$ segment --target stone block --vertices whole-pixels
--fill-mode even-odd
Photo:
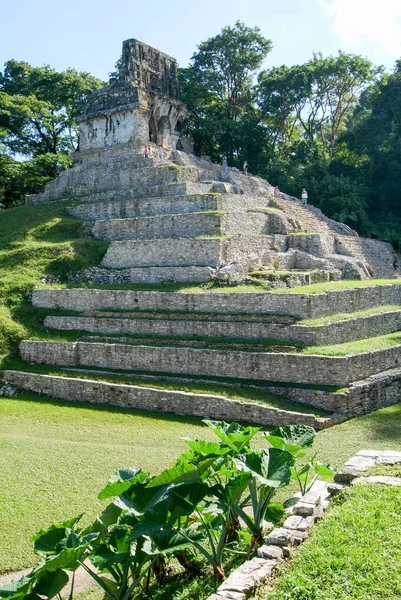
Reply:
[[[272,531],[266,536],[265,541],[265,545],[273,545],[283,547],[292,544],[293,540],[294,532],[291,530],[282,528],[277,528]]]
[[[244,563],[229,576],[218,588],[217,593],[231,599],[236,600],[240,598],[246,598],[257,587],[265,582],[271,575],[278,561],[276,560],[268,560],[256,557],[251,560]]]
[[[359,475],[361,471],[358,469],[354,467],[345,467],[338,472],[337,472],[335,476],[334,477],[334,481],[337,483],[349,483]]]
[[[257,556],[264,559],[268,559],[281,560],[283,557],[283,551],[281,547],[274,545],[269,545],[265,544],[259,548],[258,548],[257,552]]]
[[[293,515],[288,517],[283,524],[284,529],[296,530],[300,532],[307,532],[310,528],[313,523],[313,518],[305,518],[298,515]]]

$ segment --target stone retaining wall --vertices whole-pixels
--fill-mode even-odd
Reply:
[[[401,363],[401,345],[381,350],[343,357],[278,353],[259,353],[171,347],[139,346],[116,344],[77,342],[44,342],[24,340],[20,343],[20,356],[28,362],[65,366],[93,366],[120,370],[167,372],[179,374],[200,375],[269,381],[289,382],[322,385],[345,386],[353,381],[357,381],[379,372],[398,367]]]
[[[73,378],[68,378],[13,371],[2,371],[0,375],[1,380],[5,383],[51,397],[59,398],[70,401],[77,401],[118,406],[158,412],[169,412],[178,415],[188,415],[230,421],[241,421],[264,426],[279,426],[287,424],[304,424],[320,429],[326,425],[327,420],[318,418],[314,415],[282,410],[253,402],[232,400],[223,396],[207,395],[157,389],[130,385],[118,384]]]
[[[91,317],[51,316],[46,318],[44,323],[45,327],[63,330],[79,330],[94,333],[121,334],[126,333],[144,335],[220,337],[248,339],[273,339],[303,343],[310,345],[335,344],[377,336],[401,330],[401,310],[392,312],[374,315],[316,326],[312,326],[272,324],[260,322],[228,321],[220,321],[215,316],[206,321],[193,319],[125,318],[123,314],[105,317]]]
[[[34,306],[46,308],[56,308],[81,311],[111,308],[118,310],[152,310],[185,311],[228,314],[278,314],[291,315],[301,318],[314,318],[342,312],[350,313],[382,305],[394,305],[401,304],[401,285],[383,285],[379,286],[334,291],[315,295],[283,293],[245,293],[241,294],[215,293],[183,294],[178,293],[114,290],[78,289],[41,289],[33,291],[32,302]]]

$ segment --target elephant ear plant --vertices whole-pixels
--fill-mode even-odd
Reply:
[[[331,480],[334,470],[330,465],[322,463],[316,459],[317,452],[307,454],[314,442],[316,435],[316,431],[311,427],[303,425],[292,425],[274,428],[270,433],[263,436],[274,448],[287,451],[292,455],[295,464],[291,467],[291,479],[298,481],[302,496],[308,491],[319,476],[326,480]],[[306,461],[300,463],[301,459],[307,457]]]
[[[314,430],[300,426],[277,428],[264,437],[273,446],[256,452],[250,445],[259,428],[206,420],[206,425],[218,436],[218,441],[186,440],[189,449],[178,457],[172,467],[155,476],[131,467],[118,470],[99,494],[99,500],[112,500],[87,529],[80,528],[80,516],[38,533],[33,539],[40,561],[30,574],[20,580],[0,587],[0,597],[9,600],[38,600],[58,598],[72,573],[71,600],[75,572],[79,565],[91,576],[109,600],[128,600],[141,597],[144,589],[148,590],[152,581],[158,586],[163,585],[171,570],[170,561],[180,565],[188,577],[198,576],[208,563],[218,582],[225,578],[224,566],[227,553],[250,555],[263,540],[266,531],[283,516],[284,506],[274,502],[273,496],[277,489],[287,485],[293,477],[305,491],[318,474],[327,475],[330,470],[317,462],[314,454],[305,464],[297,465],[312,446],[315,434]],[[248,541],[248,551],[238,544],[239,537]]]

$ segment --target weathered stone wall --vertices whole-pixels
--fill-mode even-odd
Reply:
[[[101,263],[103,267],[120,268],[150,266],[207,266],[218,267],[220,259],[222,241],[218,239],[175,239],[173,245],[169,239],[140,240],[112,241]]]
[[[268,293],[214,293],[182,294],[178,293],[114,290],[78,289],[39,289],[33,291],[32,300],[34,306],[46,308],[56,308],[79,311],[112,308],[119,310],[150,310],[189,311],[209,313],[236,314],[272,314],[291,315],[301,318],[314,318],[339,313],[349,313],[383,305],[401,305],[401,285],[396,284],[334,291],[320,294]]]
[[[364,380],[352,384],[347,393],[347,403],[344,407],[343,411],[345,415],[349,417],[369,413],[378,409],[393,405],[399,403],[401,399],[401,369],[400,367],[381,373],[375,374]]]
[[[196,320],[196,314],[191,319],[155,318],[123,318],[123,313],[113,318],[110,314],[107,318],[90,317],[52,316],[46,318],[44,323],[45,327],[66,330],[77,330],[95,333],[122,334],[189,336],[238,338],[249,339],[273,339],[286,341],[299,342],[309,345],[337,344],[386,334],[401,330],[401,310],[316,326],[288,325],[261,322],[227,321],[220,321],[212,316],[207,320]]]
[[[183,373],[190,375],[207,375],[211,376],[272,381],[341,386],[363,379],[373,374],[398,367],[401,362],[401,345],[381,350],[343,357],[337,357],[300,354],[243,352],[173,347],[139,346],[116,344],[76,342],[42,342],[25,340],[20,343],[20,356],[28,362],[67,366],[90,366],[123,370]]]
[[[46,202],[59,199],[78,198],[82,201],[96,201],[96,194],[112,192],[111,199],[115,198],[115,190],[119,188],[128,197],[157,195],[157,190],[163,190],[167,187],[166,194],[171,190],[167,184],[182,183],[185,191],[185,184],[198,181],[198,172],[191,167],[177,168],[173,165],[148,166],[144,158],[143,162],[125,160],[121,162],[113,161],[107,161],[88,165],[77,165],[61,173],[58,178],[47,183],[43,194],[30,197],[32,203]]]
[[[306,424],[319,429],[330,424],[330,420],[320,419],[313,415],[281,410],[249,401],[233,400],[223,396],[197,394],[121,384],[116,384],[72,378],[67,378],[15,371],[1,371],[0,380],[5,384],[15,386],[41,394],[70,401],[79,401],[128,407],[137,409],[196,416],[233,421],[242,421],[262,425]],[[269,387],[269,392],[331,412],[340,413],[344,419],[368,413],[398,403],[401,396],[401,369],[397,368],[371,377],[352,385],[349,389],[341,393],[333,393],[310,389]]]
[[[241,421],[264,426],[279,426],[289,424],[305,424],[319,429],[328,424],[326,420],[317,418],[312,414],[304,414],[291,411],[286,411],[249,401],[232,400],[223,396],[197,394],[120,384],[115,384],[96,381],[51,376],[13,371],[2,371],[0,375],[1,380],[5,383],[11,384],[36,393],[69,401],[75,401],[118,406],[160,412],[169,412],[178,415],[188,415],[230,421]]]
[[[205,282],[209,282],[213,277],[215,270],[207,266],[151,266],[147,267],[137,267],[118,269],[113,269],[94,267],[87,269],[76,274],[72,274],[69,278],[69,282],[82,284],[84,282],[94,285],[132,283],[161,283],[172,282],[191,283],[196,282],[200,283]]]
[[[210,211],[227,211],[234,212],[251,210],[256,204],[260,204],[260,199],[247,195],[230,195],[206,194],[201,195],[185,196],[174,196],[130,199],[103,201],[72,205],[66,209],[71,215],[84,220],[111,219],[166,215]],[[267,213],[264,217],[268,219]]]

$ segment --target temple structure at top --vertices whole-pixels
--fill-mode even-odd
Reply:
[[[187,106],[179,100],[179,84],[177,74],[177,63],[175,59],[135,39],[123,41],[122,55],[118,78],[111,80],[109,85],[93,93],[90,97],[79,120],[80,132],[79,152],[97,150],[123,144],[138,146],[153,144],[169,149],[191,150],[189,138],[182,137],[183,124],[189,115]]]

